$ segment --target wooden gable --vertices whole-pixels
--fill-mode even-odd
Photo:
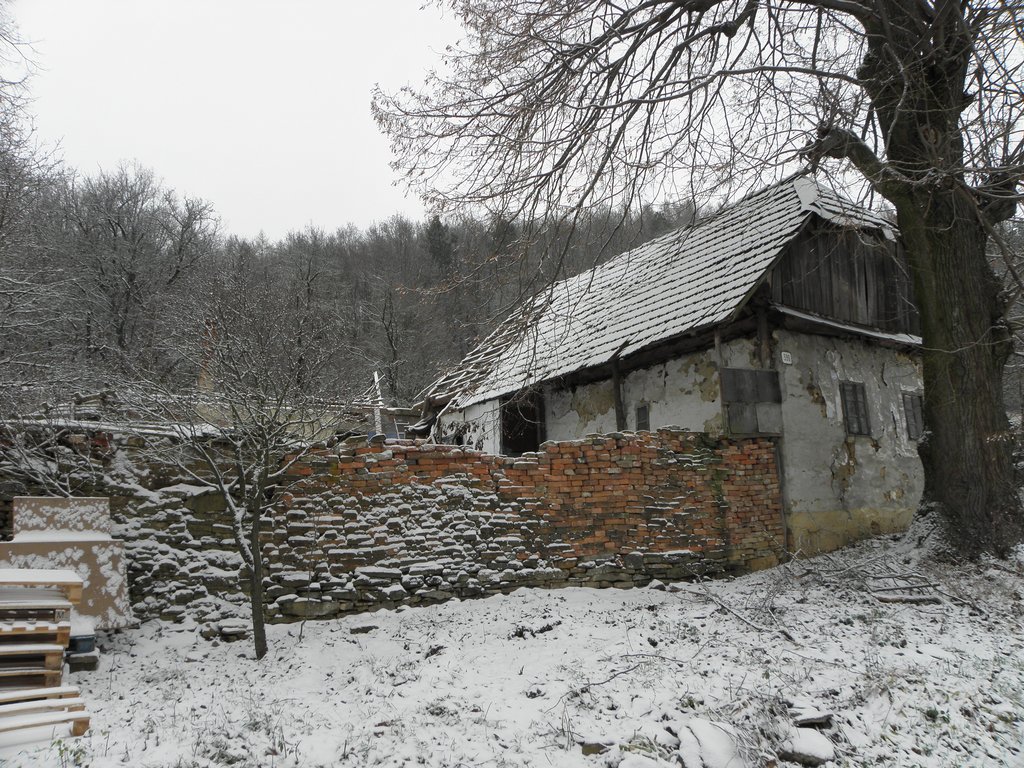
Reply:
[[[899,244],[875,230],[842,228],[815,220],[794,240],[768,276],[771,300],[777,304],[809,312],[839,321],[896,333],[919,334],[919,321],[907,262]]]

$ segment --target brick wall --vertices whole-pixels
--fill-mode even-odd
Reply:
[[[541,451],[512,459],[460,448],[401,441],[347,447],[298,462],[264,546],[271,585],[267,593],[272,619],[335,615],[387,605],[474,596],[526,586],[630,586],[706,573],[757,569],[776,564],[782,549],[783,527],[774,442],[769,439],[712,440],[703,435],[663,430],[656,433],[620,434],[543,445]]]
[[[712,440],[703,435],[663,430],[656,433],[620,434],[545,445],[540,452],[513,459],[447,446],[398,441],[366,443],[364,439],[307,458],[294,466],[274,518],[265,525],[266,590],[270,620],[336,616],[375,608],[483,595],[528,586],[629,586],[774,565],[782,551],[783,528],[774,443],[769,439]],[[173,468],[147,461],[129,439],[118,438],[105,458],[100,482],[82,493],[110,497],[115,536],[125,541],[130,598],[136,616],[174,621],[189,618],[211,625],[246,611],[246,582],[221,497],[193,485]]]

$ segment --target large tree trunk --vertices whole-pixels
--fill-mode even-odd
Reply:
[[[260,541],[261,511],[257,508],[252,514],[250,546],[252,555],[252,566],[250,570],[250,595],[254,644],[256,659],[262,659],[268,651],[265,628],[262,551]]]
[[[1015,482],[1011,433],[1003,402],[1003,369],[1013,343],[1005,320],[1001,286],[989,265],[986,252],[987,235],[980,221],[978,207],[962,187],[911,196],[897,205],[899,226],[906,245],[920,311],[923,341],[924,413],[928,434],[919,448],[926,478],[921,514],[939,513],[951,543],[965,556],[972,557],[987,551],[1003,556],[1024,537],[1024,521]]]
[[[867,162],[860,165],[879,191],[894,204],[913,277],[923,336],[924,416],[928,433],[919,448],[926,478],[921,514],[938,513],[952,545],[969,558],[987,552],[1004,555],[1024,537],[1024,519],[1015,483],[1011,435],[1003,401],[1003,368],[1012,346],[1000,283],[988,262],[989,229],[1015,207],[998,213],[973,189],[964,165],[965,147],[961,113],[970,103],[967,80],[972,64],[975,30],[963,19],[964,5],[956,0],[931,6],[894,0],[878,0],[879,15],[867,28],[867,52],[858,74],[871,100],[885,139],[887,175]]]

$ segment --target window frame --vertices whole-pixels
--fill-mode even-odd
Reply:
[[[918,442],[923,438],[925,430],[923,412],[923,393],[918,391],[903,391],[902,400],[907,439],[913,442]]]
[[[499,401],[499,450],[502,455],[515,457],[530,452],[535,452],[546,439],[546,411],[544,393],[539,390],[523,390],[511,396],[503,398]]]
[[[872,436],[871,427],[872,422],[866,394],[866,386],[864,382],[846,381],[840,381],[840,393],[845,431],[848,436]]]
[[[650,407],[648,403],[638,403],[634,411],[635,425],[635,431],[651,431],[650,416]],[[641,411],[644,417],[641,421]]]

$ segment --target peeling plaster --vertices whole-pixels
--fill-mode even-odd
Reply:
[[[696,367],[696,371],[698,378],[701,399],[706,402],[716,402],[719,398],[719,378],[717,374],[717,366],[709,359],[706,356]]]
[[[579,420],[587,422],[594,420],[613,411],[615,406],[614,388],[612,382],[608,381],[595,385],[573,389],[570,408]]]
[[[857,471],[856,444],[852,438],[848,438],[833,451],[831,466],[832,484],[834,488],[838,486],[837,496],[845,507],[845,496]]]
[[[920,390],[920,369],[914,357],[866,342],[777,331],[777,350],[789,351],[800,365],[779,365],[789,386],[783,402],[784,434],[782,452],[792,546],[811,552],[826,550],[876,531],[899,530],[908,523],[923,489],[923,475],[915,444],[907,438],[902,409],[902,392]],[[864,382],[869,412],[870,436],[846,436],[839,385],[841,381]]]
[[[703,430],[712,436],[721,436],[724,432],[724,426],[722,413],[720,412],[710,419],[705,421]]]
[[[472,405],[465,409],[440,415],[434,432],[440,442],[455,443],[492,453],[500,453],[500,413],[498,400]]]

